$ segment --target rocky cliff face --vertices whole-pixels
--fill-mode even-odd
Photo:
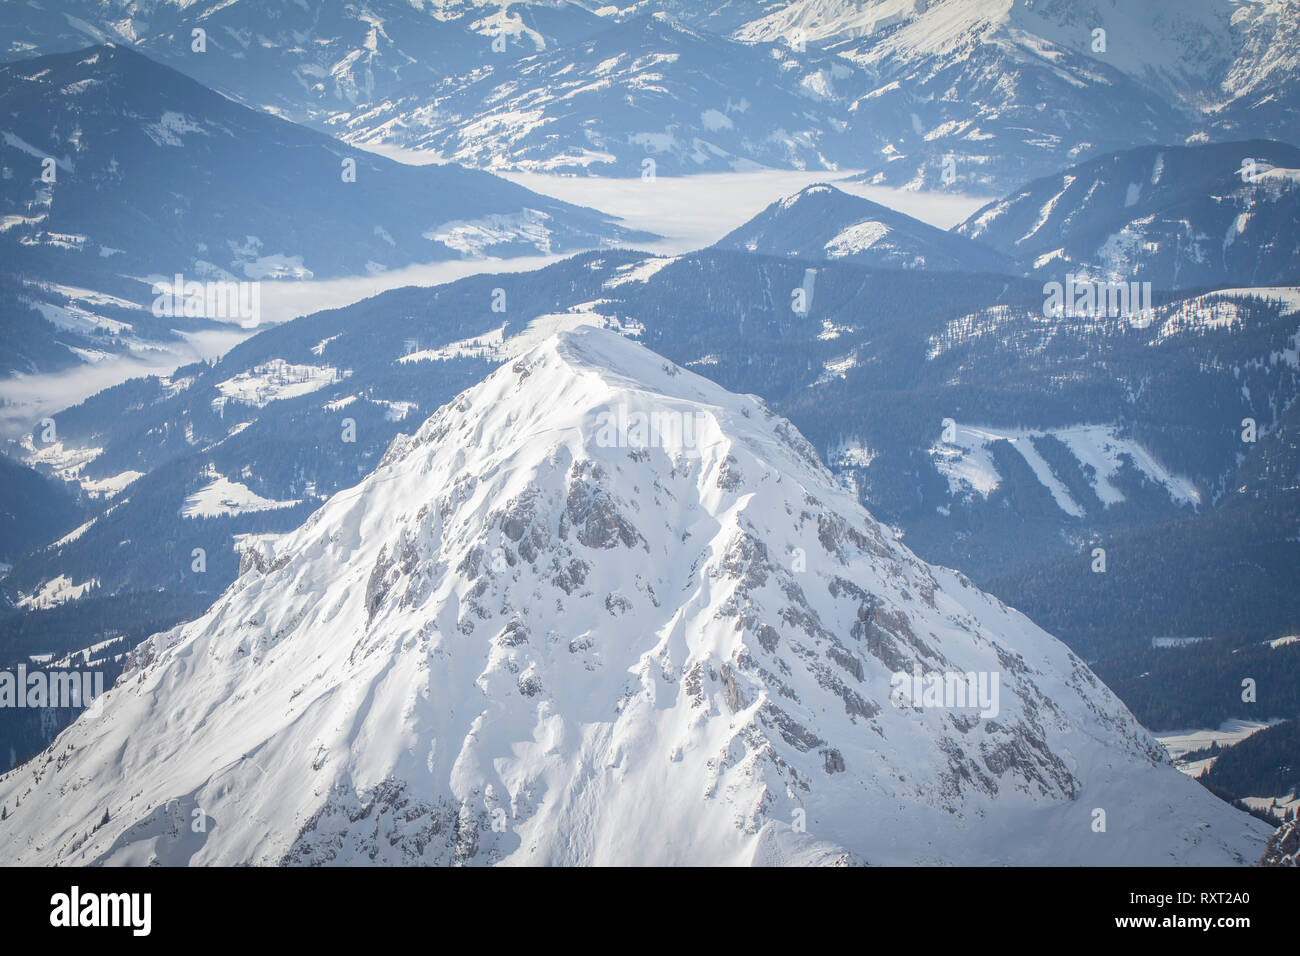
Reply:
[[[1258,864],[1262,866],[1300,866],[1300,821],[1293,810],[1290,817],[1281,825],[1268,840],[1265,851]]]

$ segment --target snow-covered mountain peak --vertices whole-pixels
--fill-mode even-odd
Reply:
[[[812,43],[849,43],[848,52],[856,60],[892,69],[892,64],[925,57],[966,57],[980,44],[993,44],[1016,57],[1059,63],[1068,51],[1151,85],[1172,101],[1194,111],[1213,109],[1256,89],[1276,85],[1278,75],[1297,61],[1296,26],[1284,0],[1181,0],[1177,3],[1128,3],[1111,0],[794,0],[738,28],[736,37],[748,40],[774,40],[799,36]]]
[[[616,405],[647,414],[673,407],[705,415],[716,431],[723,402],[729,406],[740,404],[747,416],[751,405],[760,404],[758,399],[739,400],[708,380],[691,374],[685,384],[674,386],[682,371],[650,351],[634,346],[621,336],[588,326],[552,335],[519,358],[507,373],[499,372],[425,423],[412,441],[429,441],[443,431],[445,417],[478,405],[484,408],[482,421],[476,426],[490,439],[492,447],[509,446],[532,435],[571,431],[582,446],[595,430],[591,419]],[[674,441],[660,447],[668,454],[699,454],[699,445]],[[528,397],[542,399],[533,405],[511,396],[526,391]],[[710,434],[710,440],[721,440],[721,435]]]
[[[982,37],[1011,21],[1015,0],[860,0],[796,0],[744,25],[734,33],[737,39],[773,41],[798,37],[807,42],[831,42],[855,39],[879,40],[923,54],[951,52],[956,43]],[[892,39],[904,33],[905,39]]]
[[[28,863],[580,863],[1225,862],[1258,858],[1269,828],[1227,806],[1171,767],[1154,741],[1079,659],[1048,635],[953,572],[924,565],[837,484],[795,429],[752,397],[733,395],[609,330],[587,327],[551,337],[445,405],[411,436],[397,439],[373,475],[333,497],[298,530],[246,553],[242,575],[202,618],[145,641],[96,714],[83,717],[33,761],[0,778],[0,859]]]

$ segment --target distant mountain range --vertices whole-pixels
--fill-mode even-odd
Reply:
[[[1081,283],[1150,283],[1154,289],[1192,289],[1218,286],[1271,287],[1300,282],[1300,149],[1270,141],[1246,141],[1187,147],[1142,147],[1103,155],[1032,182],[981,209],[948,232],[827,184],[814,185],[775,203],[718,242],[717,247],[799,258],[854,261],[878,267],[954,271],[993,271],[1062,283],[1071,275]]]
[[[608,26],[609,21],[567,0],[426,0],[356,4],[300,3],[293,0],[30,0],[0,5],[0,35],[6,39],[6,58],[70,51],[107,41],[131,46],[248,106],[272,112],[297,122],[309,122],[358,105],[383,101],[409,86],[476,70],[494,58],[511,59],[583,38]],[[194,30],[203,31],[200,51]]]
[[[316,8],[291,2],[124,0],[31,1],[4,5],[0,20],[11,56],[65,50],[103,39],[129,44],[244,103],[333,131],[354,143],[406,145],[486,167],[630,175],[651,157],[669,174],[760,164],[789,168],[865,169],[869,181],[996,194],[1099,153],[1152,144],[1292,137],[1299,105],[1291,78],[1300,59],[1300,33],[1283,0],[1205,0],[1120,6],[1100,0],[783,0],[700,5],[668,0],[597,6],[554,0],[389,2]],[[206,30],[206,53],[193,52],[193,29]]]
[[[685,174],[757,168],[835,168],[872,149],[844,112],[848,94],[860,95],[868,86],[868,74],[830,55],[794,52],[785,44],[743,44],[685,27],[661,15],[641,17],[613,25],[592,38],[513,61],[489,61],[471,73],[422,86],[331,120],[331,129],[347,141],[361,145],[393,143],[477,167],[625,176]]]
[[[1037,149],[1057,149],[1058,164],[1112,147],[1113,135],[1100,125],[1107,113],[1127,131],[1132,146],[1148,123],[1174,119],[1188,137],[1293,139],[1298,101],[1293,78],[1300,60],[1300,25],[1289,0],[1184,0],[1180,2],[1116,3],[1105,0],[793,0],[769,5],[758,17],[733,29],[733,36],[750,41],[800,36],[878,74],[878,89],[899,104],[912,103],[936,155],[946,151],[984,158],[978,144],[996,131],[999,145],[1020,151],[1016,130]],[[935,122],[941,116],[951,117],[952,126]]]
[[[22,279],[8,290],[40,311],[7,337],[0,354],[13,370],[36,371],[59,366],[62,343],[80,357],[141,347],[220,322],[256,326],[251,310],[187,308],[193,296],[178,290],[157,315],[158,280],[170,290],[175,274],[196,283],[356,276],[433,260],[554,253],[652,238],[620,227],[606,216],[542,196],[482,172],[450,165],[409,167],[345,145],[327,136],[239,105],[131,49],[108,45],[0,66],[0,128],[5,176],[0,181],[0,244],[7,272]]]

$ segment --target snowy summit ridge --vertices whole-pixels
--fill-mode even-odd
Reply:
[[[246,554],[242,575],[203,617],[141,643],[116,687],[40,756],[0,778],[0,859],[10,863],[112,864],[583,863],[1227,863],[1258,859],[1269,828],[1224,804],[1177,771],[1122,704],[1059,642],[955,573],[921,563],[839,486],[796,430],[753,397],[734,395],[606,329],[582,328],[550,338],[440,409],[411,437],[398,437],[373,475],[332,498],[299,529]],[[952,700],[901,699],[897,675],[967,674],[999,688],[994,707],[951,706]]]

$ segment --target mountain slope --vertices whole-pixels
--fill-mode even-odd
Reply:
[[[12,863],[760,863],[1237,863],[1258,859],[1270,828],[1226,806],[1174,769],[1123,706],[1059,643],[955,574],[920,563],[838,485],[796,431],[755,399],[732,395],[607,330],[585,329],[550,338],[438,411],[412,437],[396,439],[374,475],[330,501],[296,532],[246,551],[244,573],[203,618],[143,643],[97,715],[82,718],[33,761],[0,778],[0,858]],[[892,672],[974,672],[1001,690],[982,710],[891,698]],[[654,416],[657,432],[637,432],[638,415]],[[1105,832],[1093,832],[1097,809],[1107,811]]]
[[[0,454],[0,562],[7,564],[30,549],[47,544],[76,525],[82,510],[64,484],[50,479]]]
[[[1282,824],[1270,838],[1265,852],[1257,864],[1263,866],[1300,866],[1300,821],[1296,820],[1293,812],[1291,820]]]
[[[1157,0],[1142,4],[1118,4],[1097,0],[798,0],[793,0],[739,28],[736,35],[751,39],[770,38],[802,31],[809,42],[869,41],[897,55],[907,51],[934,53],[954,49],[974,31],[983,43],[1010,38],[1027,47],[1037,39],[1051,40],[1111,65],[1138,80],[1158,86],[1169,99],[1179,99],[1211,81],[1210,75],[1225,72],[1231,60],[1232,30],[1229,21],[1233,6],[1223,0],[1185,0],[1177,5]],[[1106,29],[1106,48],[1093,50],[1093,28]]]
[[[116,488],[140,473],[148,476],[101,503],[92,525],[76,539],[20,561],[4,584],[15,598],[37,593],[55,578],[98,579],[107,591],[172,587],[220,590],[233,578],[232,535],[288,530],[316,506],[307,500],[347,488],[375,466],[390,440],[539,337],[576,324],[608,324],[733,391],[757,393],[794,422],[879,519],[906,531],[908,545],[928,560],[960,568],[984,587],[995,577],[1087,554],[1088,542],[1226,506],[1232,497],[1270,498],[1300,478],[1300,388],[1295,356],[1300,293],[1291,287],[1157,297],[1152,324],[1139,329],[1123,319],[1051,321],[1042,315],[1042,284],[998,276],[871,269],[839,260],[819,264],[810,283],[807,263],[716,249],[673,259],[621,251],[590,253],[526,275],[474,277],[434,289],[407,289],[268,329],[213,363],[119,386],[55,416],[60,444],[46,445],[38,431],[19,453],[32,465],[81,483]],[[214,486],[213,471],[263,499],[295,506],[201,517],[186,502]],[[208,549],[208,575],[191,576],[186,556],[194,546]],[[806,285],[812,293],[807,316],[792,311],[791,291]],[[508,291],[509,312],[490,312],[495,287]],[[1250,596],[1241,590],[1220,616],[1235,618]],[[1258,442],[1243,442],[1241,421],[1249,416],[1258,426]],[[349,418],[356,426],[354,444],[339,440]],[[1141,619],[1115,608],[1131,626]]]
[[[82,331],[59,327],[44,316],[27,299],[23,283],[18,277],[0,273],[0,377],[7,377],[16,373],[27,374],[55,371],[78,365],[81,361],[74,349],[93,350],[98,344]]]
[[[742,249],[762,254],[814,259],[842,259],[882,268],[901,268],[942,271],[1011,272],[1011,262],[992,248],[939,229],[871,201],[845,193],[826,184],[816,184],[775,203],[716,243],[717,248]]]
[[[1088,275],[1107,282],[1151,281],[1156,288],[1184,288],[1210,284],[1273,285],[1300,281],[1300,149],[1276,142],[1250,141],[1188,147],[1146,147],[1106,154],[1032,182],[980,210],[954,230],[960,235],[984,242],[1015,258],[1022,272],[1063,283],[1066,274]]]
[[[298,122],[308,122],[363,103],[381,101],[415,83],[473,70],[489,57],[511,60],[557,44],[576,40],[608,26],[604,19],[566,0],[396,0],[370,0],[364,3],[306,3],[286,0],[26,0],[0,5],[0,36],[6,40],[8,57],[68,51],[107,41],[130,46],[249,106],[268,110]],[[196,28],[205,31],[203,51],[194,50]],[[494,50],[493,39],[499,34],[502,40]]]
[[[9,146],[4,158],[14,173],[1,186],[6,242],[107,258],[116,270],[187,271],[240,278],[358,275],[417,262],[475,254],[557,251],[633,237],[600,214],[552,200],[486,174],[450,166],[408,167],[340,144],[325,136],[240,106],[193,81],[130,50],[112,45],[0,66],[0,116]],[[40,180],[43,157],[55,159],[55,183]]]
[[[1190,116],[1148,85],[1118,69],[1107,59],[1076,50],[1075,45],[1046,36],[1034,24],[1018,22],[1029,4],[1007,0],[887,0],[866,3],[856,21],[867,25],[864,33],[831,43],[826,49],[875,76],[871,89],[851,105],[855,126],[868,128],[885,141],[881,155],[864,157],[865,176],[871,181],[937,188],[948,185],[978,195],[1045,174],[1098,151],[1128,148],[1144,143],[1180,141],[1192,131]],[[1071,30],[1083,42],[1090,38],[1090,29],[1081,21]]]
[[[48,370],[113,353],[145,352],[178,341],[178,334],[237,323],[250,328],[260,323],[261,280],[360,276],[433,260],[546,254],[651,238],[619,227],[602,214],[551,199],[484,173],[450,165],[411,167],[346,146],[332,138],[244,107],[129,49],[107,45],[0,66],[0,138],[4,142],[0,188],[0,269],[20,300],[5,322],[16,332],[0,356],[15,371]],[[192,284],[170,296],[175,274]]]
[[[81,535],[17,565],[4,588],[33,595],[55,578],[98,579],[104,589],[224,588],[235,574],[231,535],[294,528],[315,505],[306,500],[350,487],[374,467],[392,438],[515,355],[522,344],[575,324],[610,324],[734,390],[760,393],[774,404],[803,393],[824,375],[823,367],[891,326],[908,329],[918,351],[925,347],[919,331],[937,316],[954,319],[982,307],[1038,295],[1032,283],[999,277],[875,270],[840,261],[819,266],[808,316],[791,312],[790,290],[806,280],[806,263],[714,250],[674,260],[617,250],[588,253],[529,274],[474,276],[441,287],[397,289],[346,308],[317,313],[265,330],[212,363],[195,364],[167,377],[125,382],[55,416],[59,441],[50,445],[37,428],[22,449],[31,465],[78,483],[122,488]],[[195,513],[186,502],[213,487],[213,471],[259,498],[296,506],[248,511],[236,503],[214,518]],[[205,575],[191,575],[188,552],[202,546],[210,557]],[[506,291],[507,312],[491,311],[497,288]],[[340,440],[347,419],[355,425],[355,443]]]
[[[1300,106],[1292,77],[1300,60],[1300,26],[1288,0],[1158,0],[1149,3],[1073,0],[740,0],[703,5],[677,0],[645,0],[620,6],[537,0],[388,0],[322,5],[285,0],[28,0],[0,5],[0,30],[11,56],[65,51],[93,41],[128,44],[243,103],[362,142],[413,145],[488,168],[562,169],[575,172],[634,172],[625,137],[639,136],[684,171],[747,162],[785,167],[864,168],[876,182],[954,187],[978,194],[1001,192],[1094,153],[1152,143],[1292,136]],[[699,48],[633,36],[626,28],[651,16],[671,17],[703,40]],[[476,125],[474,100],[496,95],[496,110]],[[206,30],[206,51],[192,50],[194,29]]]
[[[590,39],[539,53],[512,64],[490,60],[472,73],[410,90],[407,94],[335,119],[339,136],[355,144],[397,143],[480,168],[507,168],[632,176],[642,173],[645,159],[653,159],[657,174],[672,175],[771,166],[785,168],[832,168],[852,162],[861,150],[844,112],[851,92],[865,89],[866,76],[833,56],[795,53],[783,46],[742,44],[684,27],[661,16],[635,18],[616,25]]]
[[[1233,22],[1241,29],[1243,38],[1238,54],[1221,85],[1225,100],[1214,107],[1213,126],[1225,137],[1239,138],[1250,137],[1294,140],[1300,114],[1300,91],[1293,80],[1300,68],[1300,21],[1290,0],[1255,0],[1238,5],[1233,12]]]
[[[1236,136],[1287,137],[1294,128],[1295,92],[1291,78],[1300,59],[1300,23],[1289,0],[1152,0],[1142,3],[1118,3],[1102,0],[841,0],[791,0],[734,29],[741,39],[771,40],[801,33],[808,43],[837,45],[850,56],[865,58],[887,73],[932,55],[961,56],[988,45],[1034,53],[1056,49],[1115,71],[1155,92],[1205,129]]]

